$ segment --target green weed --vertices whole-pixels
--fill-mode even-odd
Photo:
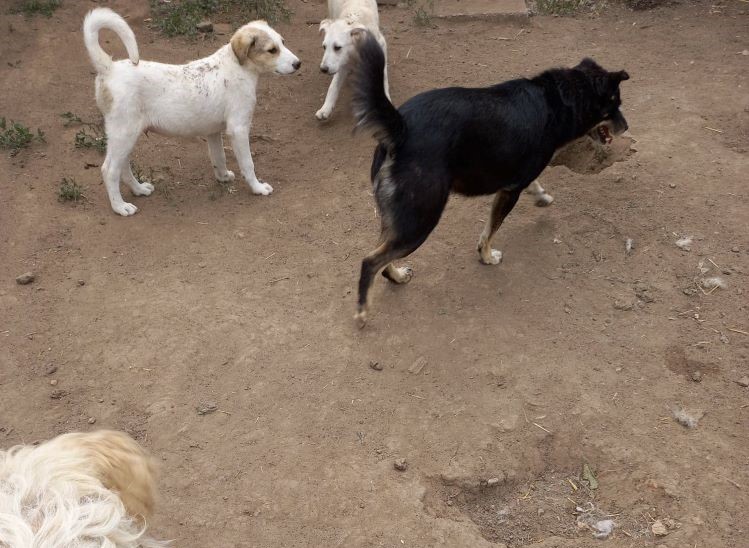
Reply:
[[[61,6],[63,0],[24,0],[12,11],[16,13],[23,13],[25,16],[30,17],[34,15],[43,15],[47,17],[51,17],[55,10]]]
[[[58,191],[58,199],[61,201],[78,201],[82,198],[86,198],[83,194],[83,188],[72,178],[68,178],[64,177],[61,182]]]
[[[5,117],[0,117],[0,148],[11,149],[11,155],[16,155],[22,148],[26,148],[35,140],[42,142],[46,142],[44,134],[41,129],[37,129],[36,135],[27,127],[20,123],[12,121],[8,122]]]
[[[107,140],[106,136],[101,134],[100,130],[94,126],[90,126],[91,132],[89,133],[86,128],[83,128],[78,131],[75,136],[75,148],[87,148],[96,150],[102,153],[106,153]]]

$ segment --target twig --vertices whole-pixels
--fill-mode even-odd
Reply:
[[[718,129],[706,126],[704,126],[704,130],[705,129],[718,133],[722,134],[723,132],[723,130]]]
[[[413,397],[424,400],[425,398],[426,397],[422,397],[414,394],[408,393],[409,396]]]
[[[712,259],[708,258],[707,260],[711,263],[717,268],[720,269],[721,267],[715,263]]]
[[[270,258],[277,253],[275,252],[272,253],[263,259],[266,260]]]
[[[576,491],[579,489],[571,479],[567,478],[567,480],[570,484],[575,492]]]
[[[412,47],[410,47],[405,57],[407,59],[408,59],[412,50]]]
[[[535,422],[532,422],[532,424],[544,431],[550,434],[552,434],[552,432]]]
[[[289,275],[284,277],[278,278],[270,281],[267,283],[272,284],[273,284],[280,281],[290,279]]]
[[[233,414],[227,411],[224,411],[219,409],[218,412],[228,415],[232,415]]]
[[[733,328],[726,328],[730,331],[746,335],[749,335],[749,332]]]
[[[734,486],[739,489],[742,489],[742,486],[736,482],[728,478],[718,476],[719,478],[724,480],[730,483]]]

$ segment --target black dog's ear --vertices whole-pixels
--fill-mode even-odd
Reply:
[[[600,68],[599,66],[592,58],[586,57],[574,68],[583,69],[587,69]]]
[[[625,81],[630,79],[630,78],[629,74],[625,71],[623,70],[612,74],[614,75],[613,76],[621,82],[621,81]]]

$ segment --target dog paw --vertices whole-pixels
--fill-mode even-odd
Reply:
[[[355,314],[354,319],[356,323],[358,328],[361,329],[365,327],[367,320],[367,314],[366,310],[362,310],[360,311],[359,311]]]
[[[218,181],[222,183],[226,183],[234,181],[235,177],[235,175],[232,171],[228,170],[222,174],[220,173],[215,173],[215,177]]]
[[[413,268],[405,266],[407,267],[387,269],[382,272],[383,276],[390,281],[397,284],[406,284],[412,280],[413,276]]]
[[[323,121],[328,120],[331,114],[331,111],[327,109],[323,108],[321,108],[316,112],[315,116],[318,120]]]
[[[150,183],[140,183],[132,187],[132,191],[134,195],[139,196],[149,196],[154,190],[154,185]]]
[[[501,251],[495,249],[491,249],[488,257],[483,254],[480,255],[480,262],[487,265],[496,265],[501,263],[503,255]]]
[[[135,214],[139,210],[135,205],[125,202],[120,203],[112,205],[112,209],[118,214],[122,216],[130,216]]]
[[[552,204],[554,200],[553,196],[544,192],[543,194],[537,195],[536,198],[535,205],[538,207],[546,207]]]
[[[260,195],[270,195],[273,191],[273,187],[268,184],[259,181],[250,185],[252,190],[253,194]]]

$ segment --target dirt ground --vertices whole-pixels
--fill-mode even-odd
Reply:
[[[70,431],[107,427],[126,430],[161,460],[161,498],[152,532],[180,547],[453,547],[578,547],[593,546],[746,547],[749,512],[749,390],[736,382],[749,373],[749,177],[749,55],[749,5],[739,0],[679,3],[651,11],[605,10],[601,15],[572,18],[534,17],[526,24],[434,21],[434,27],[416,28],[407,8],[382,9],[383,26],[389,41],[391,86],[396,104],[427,88],[452,85],[484,85],[593,57],[611,70],[625,68],[632,77],[621,89],[633,145],[620,161],[597,173],[551,166],[540,179],[556,201],[543,210],[525,196],[497,235],[506,260],[497,268],[479,265],[475,245],[492,198],[453,198],[436,232],[407,262],[416,270],[411,285],[396,288],[377,278],[369,326],[359,331],[352,320],[360,259],[375,245],[378,229],[368,177],[373,141],[365,135],[354,137],[345,97],[328,124],[314,119],[330,79],[318,71],[321,49],[316,24],[326,11],[321,1],[293,2],[294,18],[276,27],[304,63],[298,76],[267,76],[261,83],[252,139],[258,176],[275,186],[272,197],[253,196],[242,182],[226,187],[214,182],[205,144],[151,135],[140,139],[133,157],[139,168],[157,181],[153,196],[133,199],[141,210],[131,219],[112,214],[100,179],[98,151],[73,148],[76,126],[63,126],[63,111],[97,121],[92,71],[79,33],[83,16],[94,2],[67,0],[51,19],[0,13],[0,114],[44,131],[48,142],[0,158],[0,446],[32,442]],[[177,63],[208,55],[229,38],[165,39],[147,27],[148,2],[119,0],[107,4],[129,18],[144,58]],[[85,199],[76,205],[57,201],[61,178],[72,177],[84,187]],[[611,517],[615,531],[603,542],[576,524]],[[701,418],[693,430],[678,424],[671,414],[676,405]],[[726,288],[700,289],[704,276],[721,276]],[[594,491],[580,478],[586,463],[599,483]],[[14,279],[27,270],[37,274],[34,284],[19,286]],[[195,407],[215,401],[219,411],[199,416]],[[682,235],[694,238],[689,252],[674,245]],[[106,49],[121,55],[123,47],[109,34]],[[666,536],[653,536],[654,521],[661,520]],[[407,459],[407,471],[393,469],[398,458]]]

